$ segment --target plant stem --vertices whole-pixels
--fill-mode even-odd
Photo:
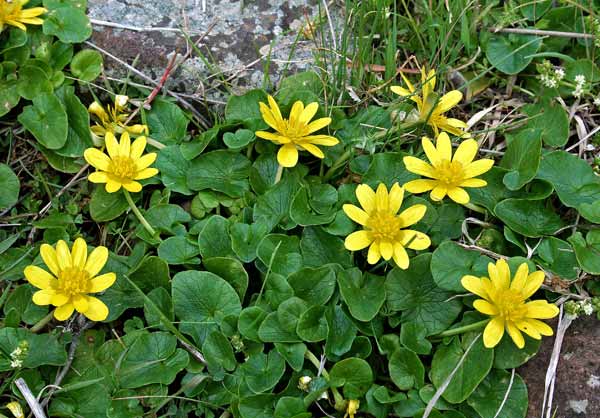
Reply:
[[[352,154],[352,150],[348,149],[340,156],[328,170],[325,174],[323,178],[324,181],[326,181],[330,179],[330,178],[338,168],[342,165],[350,158]]]
[[[45,326],[52,320],[54,311],[52,311],[49,313],[43,318],[35,324],[33,326],[30,330],[32,333],[36,333],[42,329]]]
[[[478,330],[484,327],[489,321],[489,318],[484,320],[467,325],[445,331],[432,337],[438,338],[442,338],[456,335],[472,331]]]
[[[129,205],[132,210],[140,222],[148,232],[153,238],[157,238],[156,232],[153,228],[144,217],[140,210],[137,207],[132,198],[130,194],[127,190],[123,189],[124,194]]]
[[[276,184],[281,180],[283,172],[283,166],[279,164],[278,167],[276,174],[275,181],[274,179],[274,184]]]
[[[308,348],[304,355],[306,359],[308,359],[317,369],[321,371],[321,373],[328,382],[330,378],[327,370],[323,367],[321,367],[321,362],[317,358]],[[343,397],[335,387],[330,387],[331,390],[334,397],[335,402],[334,406],[336,410],[341,411],[345,410],[347,403]]]
[[[482,207],[469,202],[469,203],[464,204],[465,207],[479,213],[486,214],[487,214],[487,211],[483,208]]]
[[[146,137],[147,144],[152,146],[160,150],[166,148],[166,145],[156,140],[149,137]]]

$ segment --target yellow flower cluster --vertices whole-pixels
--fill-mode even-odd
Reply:
[[[24,31],[27,31],[26,24],[33,25],[42,25],[44,20],[38,17],[47,12],[47,9],[40,7],[35,7],[27,9],[22,9],[30,0],[0,0],[0,31],[1,33],[6,25],[14,26]]]

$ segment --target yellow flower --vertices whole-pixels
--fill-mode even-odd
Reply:
[[[122,132],[120,144],[111,132],[106,132],[105,142],[108,155],[95,148],[89,148],[85,150],[84,157],[87,162],[98,170],[87,177],[91,183],[106,183],[105,189],[109,193],[117,192],[122,187],[130,192],[140,192],[143,186],[137,181],[152,177],[158,173],[158,169],[149,167],[156,159],[157,153],[150,153],[142,155],[146,146],[146,138],[142,136],[137,138],[132,144],[128,132]]]
[[[275,100],[269,94],[268,99],[269,106],[262,102],[259,103],[261,113],[265,122],[277,132],[256,131],[256,136],[283,146],[278,151],[277,158],[280,165],[284,167],[292,167],[296,165],[298,160],[298,149],[307,151],[318,158],[324,158],[324,154],[317,145],[330,146],[338,144],[339,140],[334,137],[326,135],[310,135],[327,126],[331,123],[331,118],[327,117],[310,122],[317,112],[319,103],[314,102],[309,104],[305,107],[301,101],[296,101],[293,105],[288,119],[284,119]]]
[[[114,106],[106,105],[107,110],[99,103],[95,101],[88,108],[89,113],[97,117],[98,122],[91,129],[92,133],[96,136],[101,138],[105,136],[107,132],[114,134],[119,134],[126,132],[133,136],[148,134],[148,129],[146,125],[138,124],[129,126],[125,124],[130,115],[126,109],[129,98],[123,95],[116,95],[115,98]]]
[[[398,86],[391,86],[392,92],[404,97],[408,97],[416,103],[419,115],[419,120],[431,126],[436,136],[438,135],[440,129],[460,137],[469,137],[470,135],[463,130],[468,127],[465,122],[444,116],[445,113],[454,107],[462,100],[463,95],[459,90],[454,90],[447,93],[440,98],[438,94],[434,93],[436,81],[435,70],[431,69],[427,74],[425,68],[421,68],[421,96],[418,96],[414,87],[406,77],[401,73],[403,79],[408,89]]]
[[[486,326],[483,336],[485,347],[492,348],[498,344],[503,336],[505,329],[518,348],[523,348],[525,344],[521,331],[535,339],[541,339],[541,335],[548,336],[553,334],[553,329],[539,319],[547,319],[555,317],[560,309],[544,300],[525,301],[539,289],[544,280],[544,272],[536,271],[530,274],[527,263],[522,263],[511,282],[511,273],[508,264],[505,260],[499,259],[496,264],[488,263],[488,277],[476,277],[468,275],[464,276],[461,281],[463,287],[483,299],[477,299],[473,304],[476,310],[492,318]]]
[[[345,239],[345,247],[351,251],[357,251],[369,247],[367,260],[369,264],[376,264],[382,256],[386,260],[393,259],[399,268],[406,269],[409,265],[409,258],[405,248],[416,250],[422,250],[428,248],[431,242],[427,235],[415,230],[403,229],[420,221],[426,213],[426,206],[421,204],[414,205],[397,214],[403,202],[404,189],[395,183],[389,192],[384,184],[379,184],[376,192],[365,184],[359,185],[356,190],[356,196],[363,209],[351,204],[345,204],[342,208],[349,218],[363,226],[363,230],[354,232]]]
[[[27,266],[24,270],[24,274],[28,282],[41,290],[34,293],[32,300],[37,305],[52,305],[57,307],[54,312],[54,317],[61,321],[68,319],[75,310],[93,321],[101,321],[107,318],[109,312],[107,307],[101,300],[87,294],[101,292],[110,287],[116,281],[116,276],[113,272],[97,276],[105,264],[108,258],[108,249],[102,246],[97,247],[88,255],[87,244],[81,237],[74,241],[71,251],[65,241],[61,240],[56,244],[56,249],[47,244],[43,244],[40,249],[40,254],[50,273],[43,269],[33,265]]]
[[[470,198],[464,187],[474,188],[487,186],[487,182],[475,177],[489,171],[495,162],[491,159],[484,159],[473,161],[478,151],[477,141],[470,139],[464,140],[459,146],[452,158],[451,141],[447,134],[443,132],[437,137],[436,146],[426,137],[422,137],[422,146],[431,165],[415,157],[407,156],[403,159],[407,171],[430,178],[410,181],[403,186],[410,193],[423,193],[431,190],[430,198],[435,201],[440,201],[447,195],[454,201],[460,204],[467,204]]]
[[[360,401],[358,400],[349,400],[344,418],[354,418],[354,417],[358,410],[360,405]]]
[[[47,12],[47,9],[40,7],[35,7],[28,9],[22,9],[30,0],[0,0],[0,33],[4,29],[4,25],[12,25],[26,32],[26,28],[25,24],[38,25],[43,24],[43,19],[37,17]]]

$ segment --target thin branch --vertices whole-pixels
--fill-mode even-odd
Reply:
[[[514,381],[515,374],[515,370],[513,367],[512,371],[510,381],[503,399],[496,413],[493,418],[499,418],[500,415],[499,415],[507,401]]]
[[[23,378],[18,378],[15,380],[15,384],[20,391],[23,395],[32,412],[36,418],[47,418],[42,408],[33,394],[29,388],[26,382]]]
[[[182,35],[186,33],[180,28],[164,27],[138,27],[130,25],[126,25],[114,22],[107,21],[89,18],[92,25],[109,27],[137,32],[176,32],[182,34]],[[202,32],[194,31],[188,32],[192,35],[200,35]]]
[[[555,31],[532,29],[522,28],[490,28],[489,31],[493,33],[509,33],[529,35],[544,36],[569,37],[570,38],[594,39],[594,35],[591,34],[572,32]]]

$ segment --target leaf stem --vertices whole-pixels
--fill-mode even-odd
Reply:
[[[351,157],[352,153],[352,149],[348,149],[340,156],[328,170],[325,174],[323,178],[324,182],[325,181],[329,180],[337,169],[341,166]]]
[[[149,137],[146,137],[146,140],[147,144],[152,146],[160,150],[166,148],[166,145],[156,140]]]
[[[276,184],[281,180],[283,172],[283,166],[279,164],[278,163],[278,168],[276,174],[274,182],[274,184]]]
[[[485,326],[490,320],[486,319],[481,321],[451,329],[445,331],[431,337],[438,338],[442,338],[456,335],[464,333],[471,331],[479,330]]]
[[[129,205],[132,210],[140,222],[152,237],[155,238],[157,237],[156,231],[154,229],[148,222],[143,215],[134,202],[130,194],[127,190],[123,189],[124,194]]]
[[[53,310],[49,313],[43,318],[35,324],[33,326],[30,330],[32,333],[36,333],[42,329],[45,326],[52,320],[54,311]]]
[[[325,368],[323,367],[321,363],[317,358],[311,351],[307,349],[304,355],[320,372],[329,383],[330,378],[329,374]],[[347,402],[335,387],[330,387],[332,394],[333,394],[335,403],[334,406],[336,410],[341,411],[345,410]]]
[[[487,210],[482,207],[469,202],[463,205],[465,206],[465,207],[479,213],[486,214],[487,214]]]

